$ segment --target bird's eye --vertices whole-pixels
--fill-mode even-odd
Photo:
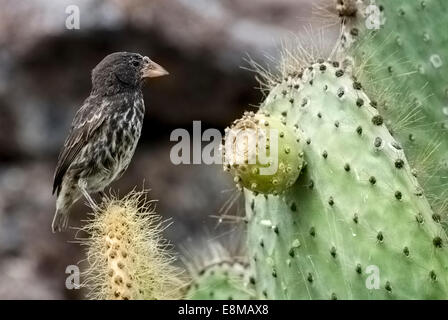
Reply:
[[[140,65],[139,61],[133,61],[133,66],[138,67]]]

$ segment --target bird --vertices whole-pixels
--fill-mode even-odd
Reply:
[[[114,181],[121,177],[129,165],[141,134],[145,110],[142,88],[146,78],[165,76],[169,74],[164,68],[147,57],[137,53],[125,52],[116,52],[108,55],[95,66],[91,74],[92,85],[90,94],[75,114],[69,133],[59,154],[54,176],[53,193],[57,195],[56,208],[52,224],[53,233],[66,230],[69,222],[70,207],[83,196],[91,206],[96,206],[90,195],[97,192],[103,193],[105,188]]]

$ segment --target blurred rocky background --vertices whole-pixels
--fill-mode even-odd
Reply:
[[[219,165],[173,165],[170,161],[170,133],[176,128],[184,128],[191,132],[193,120],[201,120],[203,130],[211,127],[223,130],[230,122],[261,101],[261,92],[254,89],[258,85],[252,73],[242,68],[248,66],[244,59],[248,55],[265,66],[270,58],[276,57],[282,41],[289,41],[310,26],[314,31],[305,33],[307,37],[326,27],[321,43],[323,51],[328,51],[336,39],[338,27],[321,19],[315,12],[312,5],[325,5],[333,0],[120,0],[110,1],[88,0],[0,0],[0,299],[83,299],[82,291],[65,289],[65,267],[83,260],[83,248],[72,242],[76,230],[54,235],[50,228],[56,199],[51,194],[53,172],[58,154],[74,114],[90,90],[90,70],[106,55],[115,51],[133,51],[147,55],[170,71],[171,75],[151,82],[144,91],[147,110],[143,133],[132,164],[123,178],[112,185],[115,193],[125,194],[135,187],[151,189],[150,197],[158,200],[157,212],[173,223],[164,233],[179,251],[209,239],[220,239],[237,227],[234,222],[219,224],[215,217],[225,213],[231,216],[244,215],[238,195],[230,178],[222,173]],[[68,5],[77,5],[80,10],[80,30],[68,30],[65,25]],[[82,200],[72,209],[71,226],[80,226],[88,211]]]

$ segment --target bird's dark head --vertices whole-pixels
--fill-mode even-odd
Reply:
[[[121,52],[117,52],[108,55],[92,70],[92,81],[93,91],[103,91],[106,93],[116,93],[128,89],[134,89],[141,88],[143,81],[147,78],[163,76],[169,74],[165,69],[145,56],[143,56],[137,53]]]

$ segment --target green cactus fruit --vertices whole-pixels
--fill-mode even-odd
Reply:
[[[448,241],[438,218],[433,213],[409,165],[401,146],[390,133],[383,118],[363,90],[363,85],[337,62],[321,61],[291,76],[282,76],[282,82],[272,89],[261,109],[273,118],[284,119],[288,128],[296,127],[306,142],[303,153],[307,165],[294,185],[281,195],[261,195],[245,189],[246,212],[248,220],[248,253],[256,273],[258,296],[270,299],[446,299],[448,295]]]
[[[389,121],[388,125],[402,144],[411,163],[416,170],[420,184],[424,187],[425,193],[434,209],[445,220],[448,177],[448,35],[448,2],[444,0],[391,0],[363,1],[345,0],[338,4],[339,15],[343,18],[344,28],[342,41],[345,52],[353,56],[360,71],[357,76],[365,85],[365,89],[368,95],[377,97],[377,106],[380,111]]]
[[[250,272],[249,266],[236,261],[225,261],[220,263],[210,265],[200,270],[197,274],[193,275],[193,279],[192,282],[187,289],[186,298],[189,300],[242,300],[255,299],[255,280],[253,276]]]
[[[303,159],[302,144],[299,133],[283,124],[284,120],[270,117],[268,113],[256,115],[252,112],[246,112],[242,118],[233,122],[232,126],[226,130],[225,142],[223,150],[224,160],[224,170],[231,172],[238,187],[262,193],[281,193],[294,184],[297,179],[304,164]]]

